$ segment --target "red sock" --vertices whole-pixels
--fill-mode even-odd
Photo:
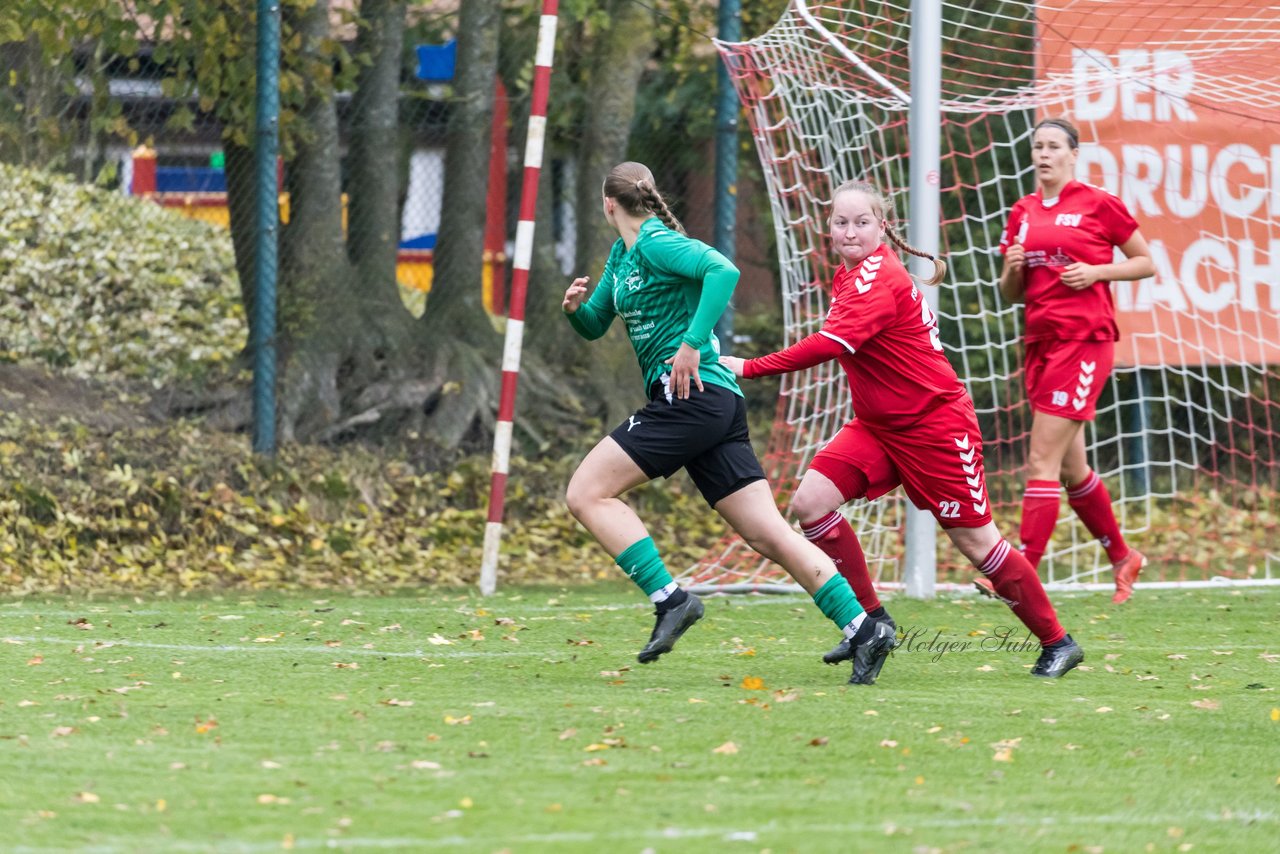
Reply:
[[[1021,552],[1013,548],[1002,538],[984,560],[979,569],[991,582],[996,592],[1010,607],[1027,628],[1046,646],[1062,639],[1066,633],[1059,621],[1035,569]]]
[[[1052,535],[1056,523],[1060,500],[1060,486],[1056,481],[1029,480],[1024,493],[1020,531],[1023,553],[1033,568],[1037,567]]]
[[[1092,469],[1081,483],[1067,488],[1069,504],[1087,528],[1100,542],[1112,563],[1116,563],[1128,554],[1129,549],[1120,531],[1111,503],[1111,498],[1105,485],[1099,476]]]
[[[881,605],[870,577],[865,557],[855,533],[846,519],[837,511],[833,511],[815,522],[801,526],[804,536],[816,545],[831,558],[837,569],[848,582],[864,611],[873,611]]]

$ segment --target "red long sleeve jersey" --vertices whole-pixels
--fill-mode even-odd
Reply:
[[[833,281],[830,309],[821,330],[778,352],[745,361],[743,377],[750,378],[802,370],[837,358],[850,381],[853,411],[861,422],[873,427],[891,429],[912,425],[942,404],[963,398],[966,393],[939,342],[936,318],[897,256],[884,243],[852,270],[840,266]]]

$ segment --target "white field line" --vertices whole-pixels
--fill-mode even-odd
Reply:
[[[785,824],[771,821],[754,829],[718,827],[669,827],[636,832],[574,832],[512,835],[486,834],[425,837],[372,837],[294,838],[292,849],[341,849],[348,850],[402,848],[412,850],[462,847],[471,849],[514,844],[594,843],[650,841],[654,842],[718,838],[724,841],[756,842],[762,834],[788,834],[801,830],[808,832],[882,835],[888,832],[1006,828],[1029,829],[1088,825],[1129,827],[1140,825],[1161,828],[1176,826],[1194,830],[1196,821],[1208,824],[1274,824],[1280,820],[1276,813],[1254,810],[1224,816],[1219,813],[1164,815],[1134,813],[1103,815],[1075,815],[1060,817],[1009,816],[956,818],[924,818],[894,822],[797,823]],[[220,839],[214,848],[220,852],[280,852],[281,841],[242,842]],[[159,851],[209,851],[209,842],[184,842],[167,837],[154,840]],[[81,852],[108,854],[146,850],[145,840],[130,840],[127,845],[99,845],[77,848]],[[19,854],[50,854],[61,849],[18,846],[9,850]]]
[[[375,617],[425,613],[426,605],[411,602],[391,603],[370,598],[369,603],[378,607],[374,614],[363,612],[360,602],[338,605],[325,605],[328,611],[315,610],[321,605],[271,608],[263,610],[259,603],[235,604],[197,615],[163,608],[115,608],[97,603],[88,603],[80,609],[30,607],[25,601],[0,603],[0,619],[106,616],[119,618],[165,616],[208,621],[224,615],[235,615],[247,620],[262,621],[286,616],[301,618],[330,615]],[[475,609],[483,609],[493,616],[553,613],[567,616],[579,613],[637,610],[650,611],[652,604],[642,600],[627,603],[534,605],[518,601],[503,601],[500,593],[496,599],[476,599],[449,611],[464,616],[474,616]],[[712,592],[698,595],[715,600],[728,600],[733,607],[789,606],[812,606],[812,599],[806,594],[789,588],[784,592],[740,593]],[[1112,585],[1099,584],[1096,591],[1083,589],[1087,585],[1074,585],[1069,589],[1049,589],[1055,600],[1083,598],[1097,592],[1112,592]],[[987,601],[967,585],[948,585],[954,590],[940,590],[940,600],[962,600]],[[1176,589],[1242,592],[1247,586],[1243,583],[1204,582]],[[1174,582],[1143,582],[1138,589],[1164,590],[1175,589]],[[1255,592],[1280,592],[1272,583],[1248,587]],[[897,597],[887,599],[891,605]]]
[[[0,636],[0,651],[7,645],[31,645],[48,644],[85,646],[85,654],[101,652],[110,649],[140,649],[187,653],[320,654],[336,659],[359,657],[417,659],[429,661],[435,659],[468,659],[540,657],[550,662],[555,660],[555,652],[544,649],[512,649],[500,651],[462,650],[381,650],[358,647],[294,646],[275,644],[170,644],[123,640],[95,640],[87,638],[44,637],[34,636]],[[1086,643],[1086,648],[1124,649],[1139,652],[1147,651],[1210,652],[1229,650],[1271,650],[1274,645],[1262,644],[1223,644],[1203,646],[1145,646],[1126,641],[1107,641],[1097,640]],[[1005,653],[1002,649],[982,649],[978,638],[965,638],[953,641],[944,634],[940,644],[969,642],[964,646],[946,649],[946,655],[961,653]],[[768,655],[780,657],[817,655],[820,651],[777,642],[776,647],[769,647]],[[894,654],[914,655],[936,654],[938,650],[930,648],[927,642],[921,642],[918,650],[904,649]],[[594,650],[606,655],[616,654],[601,644],[594,644]],[[726,655],[735,655],[737,650],[727,649],[720,651]],[[561,652],[567,655],[571,652],[567,649]]]

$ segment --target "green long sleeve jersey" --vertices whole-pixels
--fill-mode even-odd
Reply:
[[[742,394],[733,373],[719,363],[719,343],[712,330],[728,304],[739,277],[738,269],[720,253],[701,241],[676,233],[655,217],[645,220],[632,247],[628,251],[622,238],[614,243],[600,279],[589,299],[567,318],[581,336],[593,341],[606,333],[616,315],[623,319],[642,372],[646,391],[671,372],[668,363],[684,342],[700,351],[699,375],[704,383],[711,383]]]

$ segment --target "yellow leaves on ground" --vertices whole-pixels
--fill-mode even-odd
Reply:
[[[1217,710],[1221,707],[1221,703],[1216,700],[1207,698],[1202,700],[1194,701],[1190,703],[1193,707],[1205,710]]]
[[[1270,712],[1270,717],[1271,721],[1276,722],[1280,722],[1280,708],[1272,708]]]
[[[733,755],[738,753],[740,749],[738,745],[732,741],[728,741],[712,750],[712,753],[724,755]]]
[[[215,717],[211,716],[206,719],[196,718],[195,725],[195,732],[198,734],[207,734],[218,727],[218,722]]]
[[[1013,762],[1013,751],[1019,747],[1022,737],[1015,738],[1002,740],[992,744],[991,746],[994,750],[993,761],[1002,762]]]
[[[443,719],[444,723],[451,726],[458,725],[469,725],[472,721],[472,716],[468,714],[461,717],[456,717],[446,714]]]
[[[739,687],[748,690],[765,690],[766,687],[764,681],[761,677],[749,676],[745,676],[742,681]]]

